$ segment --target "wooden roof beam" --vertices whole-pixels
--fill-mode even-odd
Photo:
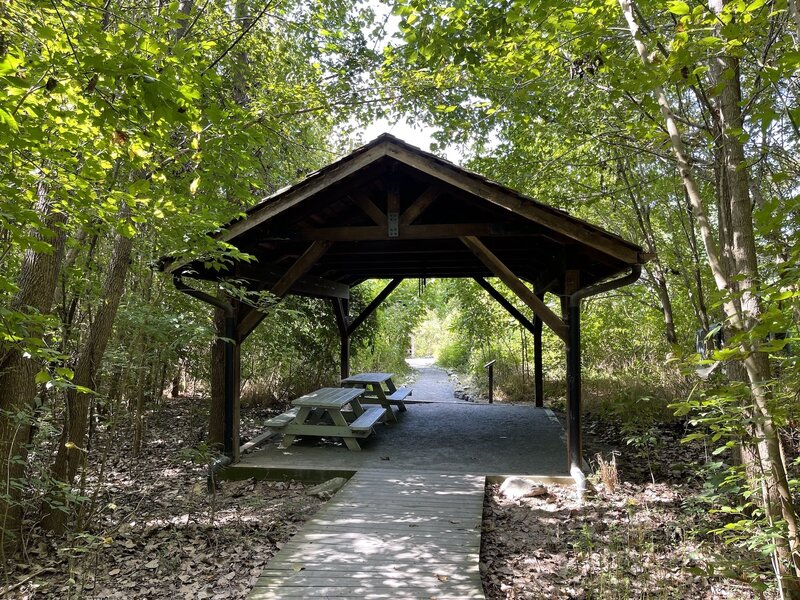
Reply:
[[[459,223],[455,224],[435,224],[409,225],[402,228],[397,237],[390,237],[386,227],[376,226],[340,227],[306,228],[299,231],[302,238],[307,240],[348,241],[373,241],[407,239],[456,239],[465,236],[520,236],[512,229],[506,232],[502,224],[484,223]]]
[[[466,236],[461,238],[462,242],[481,260],[487,268],[499,278],[527,305],[531,308],[536,315],[562,339],[566,342],[568,338],[568,328],[561,318],[557,315],[532,291],[495,255],[475,236]]]
[[[412,204],[401,214],[399,222],[400,226],[407,226],[414,222],[441,194],[443,190],[438,186],[430,186],[412,202]]]
[[[403,279],[401,278],[395,278],[389,282],[373,300],[346,328],[346,332],[348,336],[352,335],[355,331],[377,308],[391,293],[395,289],[402,283]]]
[[[533,202],[513,191],[475,175],[467,173],[458,167],[403,144],[386,143],[386,154],[402,163],[438,179],[442,183],[448,184],[498,205],[556,232],[609,255],[627,264],[636,264],[641,262],[639,254],[641,249],[612,234],[569,215],[541,204]]]
[[[323,240],[319,240],[312,243],[307,250],[303,253],[270,290],[275,295],[282,298],[291,288],[293,284],[309,271],[328,250],[332,245],[333,241]]]
[[[350,194],[350,196],[358,207],[373,220],[375,224],[385,229],[387,226],[387,215],[379,208],[375,204],[367,195],[362,192],[354,192]]]

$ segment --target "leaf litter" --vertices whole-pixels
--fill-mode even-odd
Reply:
[[[86,472],[86,494],[96,508],[81,532],[54,537],[33,526],[24,532],[24,553],[5,567],[6,576],[0,591],[2,597],[28,599],[190,599],[229,600],[246,598],[267,563],[324,502],[308,493],[300,482],[219,481],[215,495],[207,492],[208,465],[195,464],[180,451],[198,444],[208,406],[200,400],[180,399],[159,405],[147,418],[146,437],[139,458],[131,458],[131,432],[125,427],[93,456],[108,451],[103,478],[99,481],[100,465],[88,464]],[[256,431],[264,416],[251,413],[249,422],[243,421],[243,434]],[[101,432],[96,443],[105,443]]]
[[[99,465],[90,463],[86,472],[87,494],[97,507],[81,533],[57,538],[30,527],[24,534],[24,553],[6,566],[2,597],[26,599],[245,599],[268,562],[324,502],[297,482],[222,481],[215,498],[206,492],[207,467],[182,458],[181,450],[199,444],[208,409],[201,400],[181,399],[162,404],[148,415],[145,441],[140,458],[131,458],[130,427],[123,426],[109,441],[98,435],[96,457],[107,451],[104,477],[99,481]],[[480,569],[487,600],[513,600],[551,598],[588,599],[679,598],[707,599],[754,598],[751,588],[735,577],[714,576],[708,565],[723,551],[716,540],[691,533],[713,517],[700,510],[685,511],[699,484],[684,477],[689,471],[674,467],[698,461],[697,450],[679,445],[679,431],[658,448],[660,455],[652,457],[659,483],[652,484],[650,468],[625,451],[623,440],[589,418],[586,425],[586,455],[620,450],[618,463],[624,480],[613,492],[601,486],[583,505],[577,503],[572,489],[548,484],[546,491],[514,500],[500,493],[498,485],[486,486]],[[267,416],[253,411],[243,417],[243,435],[256,433]],[[765,571],[756,575],[767,581],[771,575]]]
[[[772,592],[757,595],[747,582],[770,583],[772,576],[766,559],[728,547],[704,532],[718,516],[710,514],[696,498],[702,483],[686,476],[685,465],[703,461],[703,447],[681,444],[682,431],[662,431],[662,442],[650,457],[657,483],[652,482],[651,468],[633,455],[621,436],[587,416],[584,444],[586,456],[617,454],[623,481],[608,487],[597,479],[583,503],[578,502],[572,486],[546,485],[546,494],[518,498],[502,493],[499,485],[487,485],[482,528],[480,568],[486,600],[593,599],[690,599],[697,600],[777,598]],[[713,565],[726,564],[724,576]]]

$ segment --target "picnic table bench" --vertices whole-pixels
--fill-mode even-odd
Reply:
[[[352,388],[322,388],[314,392],[304,395],[292,402],[293,408],[286,412],[270,419],[265,423],[269,427],[280,431],[284,434],[280,446],[284,449],[289,448],[297,436],[340,437],[351,451],[361,451],[358,440],[368,437],[373,431],[373,426],[383,418],[385,411],[382,407],[363,408],[358,398],[364,393],[364,389]]]
[[[397,406],[400,413],[407,410],[404,401],[413,391],[409,388],[397,388],[392,380],[393,373],[361,373],[342,379],[342,387],[351,388],[360,388],[365,392],[361,398],[361,403],[378,403],[385,409],[387,421],[398,422],[391,406]],[[384,390],[384,383],[387,389]]]

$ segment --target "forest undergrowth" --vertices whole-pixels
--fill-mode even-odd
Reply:
[[[585,415],[585,455],[591,462],[593,491],[582,505],[576,501],[573,488],[549,486],[545,495],[517,500],[506,499],[495,486],[487,486],[481,553],[481,575],[488,600],[535,598],[753,598],[753,589],[770,581],[769,562],[759,555],[732,550],[706,531],[725,522],[723,514],[711,513],[700,498],[703,486],[696,467],[709,459],[702,442],[680,443],[686,432],[684,420],[654,418],[660,411],[653,409],[636,437],[621,415],[634,414],[624,401],[618,406],[594,399]],[[209,495],[202,434],[206,403],[200,399],[185,397],[157,404],[146,416],[145,438],[139,458],[131,458],[129,424],[123,422],[115,436],[97,435],[97,441],[112,440],[95,455],[105,457],[101,482],[101,462],[89,462],[86,469],[83,532],[56,538],[35,528],[26,531],[23,553],[6,567],[2,596],[17,598],[191,598],[244,599],[267,562],[319,507],[321,501],[308,495],[302,483],[224,481]],[[271,411],[251,405],[243,414],[243,438],[253,436]]]
[[[494,600],[519,600],[545,597],[579,599],[721,599],[778,598],[777,593],[768,589],[773,575],[768,557],[725,544],[723,539],[709,531],[722,527],[733,518],[711,508],[700,467],[714,458],[702,440],[683,441],[691,429],[685,419],[675,418],[666,398],[638,397],[635,382],[616,388],[594,379],[587,391],[583,427],[584,456],[588,459],[590,489],[583,504],[577,501],[573,487],[547,486],[547,494],[516,500],[505,497],[497,485],[487,486],[482,540],[481,571],[487,598]],[[558,401],[557,386],[551,383],[554,411],[564,425],[563,399]]]
[[[130,436],[123,424],[112,440],[103,466],[98,462],[86,465],[86,501],[81,508],[85,520],[83,532],[59,537],[44,533],[37,527],[26,529],[22,553],[6,564],[0,597],[27,599],[133,599],[138,598],[245,599],[267,562],[319,507],[322,501],[306,493],[304,484],[292,482],[221,481],[211,494],[207,485],[208,468],[199,449],[207,405],[202,399],[181,398],[160,404],[146,416],[145,441],[139,458],[131,458]],[[242,430],[244,436],[260,430],[264,419],[263,411],[251,410],[243,415]]]

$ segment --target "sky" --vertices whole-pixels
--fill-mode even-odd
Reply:
[[[358,131],[365,142],[369,142],[383,133],[389,133],[405,141],[426,151],[430,151],[430,145],[433,141],[432,135],[434,131],[431,127],[419,127],[415,128],[404,122],[399,122],[394,124],[384,119],[382,119],[374,122],[365,128]]]
[[[435,130],[427,126],[412,127],[404,119],[396,123],[384,119],[380,119],[365,127],[358,127],[355,132],[360,135],[364,143],[368,143],[383,133],[389,133],[402,140],[425,151],[431,151],[432,135]],[[378,21],[384,21],[384,37],[379,46],[388,43],[392,36],[398,32],[400,17],[389,14],[391,10],[391,4],[381,0],[367,0],[368,4],[375,10]],[[435,153],[453,162],[459,162],[461,155],[455,150],[448,147],[443,154],[441,150]]]

